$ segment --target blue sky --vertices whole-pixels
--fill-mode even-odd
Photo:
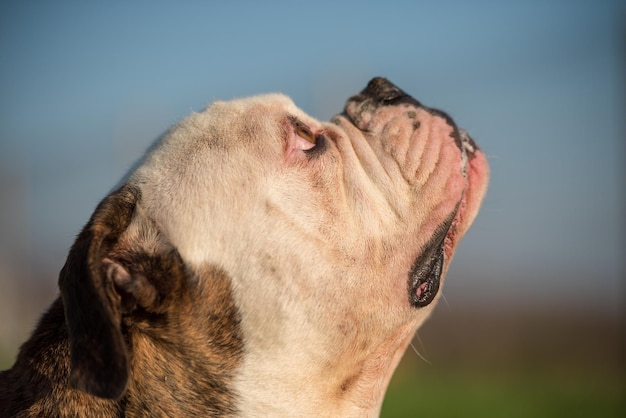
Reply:
[[[287,93],[307,112],[324,120],[341,109],[346,98],[361,89],[372,76],[384,75],[426,104],[447,110],[477,140],[491,160],[492,182],[483,210],[458,252],[444,290],[450,304],[485,304],[560,305],[616,311],[620,307],[624,276],[624,218],[625,55],[625,3],[617,1],[442,1],[326,2],[86,2],[1,2],[0,7],[0,229],[0,281],[18,280],[12,275],[25,261],[52,283],[73,239],[99,200],[113,187],[145,149],[169,124],[215,100],[275,91]]]

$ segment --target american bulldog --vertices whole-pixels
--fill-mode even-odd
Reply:
[[[114,416],[377,417],[390,377],[418,327],[431,313],[456,246],[472,222],[487,188],[488,162],[471,138],[444,113],[424,106],[385,79],[375,77],[360,94],[349,99],[343,112],[328,122],[320,122],[300,111],[287,96],[275,94],[217,103],[181,121],[163,135],[121,184],[101,202],[73,245],[59,276],[60,295],[40,321],[31,338],[22,347],[14,366],[0,375],[0,413],[4,416]]]

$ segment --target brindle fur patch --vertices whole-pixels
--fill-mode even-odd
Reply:
[[[140,245],[126,246],[120,238],[133,219],[140,193],[126,186],[104,200],[73,246],[60,278],[63,297],[58,298],[41,320],[32,337],[22,346],[14,367],[0,374],[0,416],[14,417],[59,416],[227,416],[235,414],[235,397],[230,383],[243,355],[243,341],[240,329],[240,318],[231,293],[231,278],[219,269],[209,266],[197,271],[190,271],[173,248],[149,253]],[[81,382],[109,378],[116,382],[123,378],[121,395],[113,399],[104,399],[74,388],[73,378]],[[129,280],[114,283],[116,274],[128,274]],[[102,390],[106,395],[109,382],[102,381]],[[123,273],[110,274],[112,264],[118,266],[113,270]]]

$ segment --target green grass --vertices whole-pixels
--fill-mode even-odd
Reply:
[[[6,370],[7,369],[13,366],[14,361],[15,363],[15,358],[16,354],[14,353],[9,353],[9,350],[4,350],[0,348],[0,371]]]
[[[430,417],[533,418],[562,417],[572,418],[583,417],[606,418],[626,416],[626,404],[624,384],[619,375],[608,377],[593,377],[585,373],[565,373],[557,375],[545,376],[537,372],[505,373],[491,371],[483,374],[471,373],[462,373],[426,371],[422,369],[411,374],[401,373],[395,377],[391,384],[383,405],[381,418]]]
[[[560,367],[547,372],[545,367],[503,367],[469,371],[462,365],[457,369],[443,370],[418,362],[410,356],[405,356],[390,385],[381,413],[382,418],[413,418],[418,417],[439,418],[471,417],[490,418],[589,418],[626,418],[626,382],[621,369],[599,371],[588,366]],[[12,365],[14,358],[5,352],[0,354],[0,371]]]

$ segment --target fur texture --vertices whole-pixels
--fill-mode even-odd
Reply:
[[[13,368],[0,374],[0,415],[4,416],[376,416],[394,370],[419,325],[428,317],[438,298],[440,286],[459,241],[475,217],[486,190],[488,171],[486,159],[473,141],[444,112],[427,108],[386,80],[377,77],[347,103],[343,112],[325,124],[303,113],[284,95],[268,95],[214,104],[180,122],[164,134],[117,189],[102,201],[70,250],[58,281],[61,293],[22,348]]]

